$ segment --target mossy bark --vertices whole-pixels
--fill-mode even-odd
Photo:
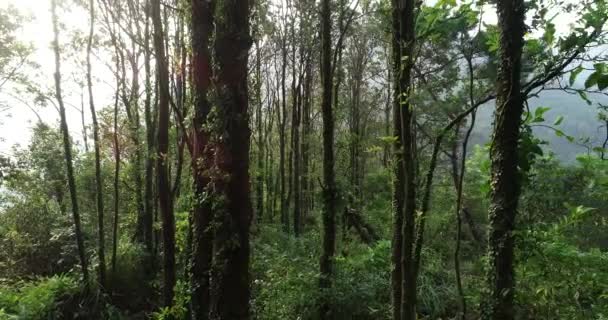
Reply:
[[[522,115],[524,108],[524,98],[521,92],[521,58],[524,42],[523,38],[525,31],[525,9],[523,0],[502,0],[497,2],[498,20],[500,32],[500,67],[497,82],[497,99],[492,143],[490,152],[491,164],[491,200],[489,212],[488,269],[487,281],[489,286],[488,303],[483,310],[485,319],[505,320],[514,318],[514,291],[515,287],[514,270],[514,238],[515,222],[520,191],[520,175],[518,171],[518,143]]]

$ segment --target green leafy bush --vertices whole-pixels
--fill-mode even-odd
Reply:
[[[75,278],[69,275],[59,275],[48,278],[43,278],[34,282],[24,283],[19,283],[11,287],[4,287],[0,288],[0,319],[29,319],[33,320],[40,319],[59,319],[64,311],[69,308],[69,304],[71,300],[76,299],[82,294],[82,289]]]

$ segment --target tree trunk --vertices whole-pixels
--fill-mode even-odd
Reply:
[[[393,155],[394,159],[393,164],[394,175],[393,186],[393,215],[394,219],[392,245],[392,272],[391,283],[393,315],[393,320],[401,320],[401,308],[402,290],[401,285],[403,277],[401,264],[403,239],[402,231],[403,225],[403,210],[405,190],[403,176],[404,178],[403,154],[400,149],[401,126],[400,122],[401,116],[399,82],[401,63],[399,42],[400,38],[398,0],[392,0],[392,52],[394,84],[393,97],[393,135],[396,139],[393,145]]]
[[[323,238],[322,251],[320,261],[320,280],[319,284],[322,296],[320,308],[320,319],[331,319],[334,317],[327,292],[332,286],[334,271],[334,263],[336,232],[336,193],[334,149],[334,116],[332,108],[333,78],[332,68],[331,31],[331,21],[330,0],[323,0],[321,10],[321,25],[322,51],[321,72],[323,89],[322,94],[323,145],[323,210],[322,214],[323,230]]]
[[[86,154],[87,153],[89,152],[88,137],[85,119],[84,106],[84,87],[82,87],[81,90],[81,106],[80,110],[81,116],[81,121],[82,129],[83,139],[85,150]]]
[[[261,223],[264,212],[264,142],[263,144],[264,136],[262,102],[262,86],[261,57],[262,53],[259,46],[260,39],[256,39],[256,63],[255,67],[256,99],[256,128],[258,132],[257,143],[257,159],[256,182],[256,220]],[[260,28],[258,25],[256,28]]]
[[[300,91],[301,83],[298,79],[299,77],[296,70],[296,55],[295,42],[293,45],[293,58],[294,62],[292,68],[292,75],[293,79],[292,86],[292,98],[293,102],[292,113],[292,145],[291,149],[292,155],[292,171],[290,177],[290,181],[292,181],[292,185],[289,192],[293,191],[294,197],[293,225],[295,238],[299,236],[301,232],[301,200],[300,169],[301,165],[300,142],[301,105],[301,95]],[[296,39],[295,32],[292,32],[293,39]],[[296,28],[293,26],[292,30]]]
[[[391,136],[391,124],[390,120],[391,114],[391,108],[394,102],[394,94],[392,90],[393,84],[393,70],[394,66],[390,62],[391,59],[389,54],[387,54],[388,65],[387,68],[387,83],[386,87],[387,91],[387,98],[384,110],[384,133],[386,137]],[[389,168],[390,150],[390,144],[385,144],[383,152],[383,164],[385,168]]]
[[[117,76],[116,87],[116,92],[114,104],[113,134],[113,138],[115,158],[115,168],[113,185],[114,189],[114,212],[112,236],[112,253],[111,264],[112,272],[116,273],[116,262],[118,239],[119,210],[119,196],[120,162],[120,149],[118,135],[118,102],[120,81]]]
[[[393,262],[395,266],[393,272],[393,319],[410,320],[416,319],[416,270],[414,260],[414,252],[416,213],[416,183],[413,147],[415,143],[412,123],[413,117],[410,98],[411,94],[411,72],[414,60],[414,0],[393,0],[393,52],[395,84],[394,97],[394,134],[396,138],[394,145],[395,184],[394,189],[395,220],[393,244]]]
[[[220,132],[216,153],[216,163],[219,175],[215,177],[213,183],[216,190],[223,193],[217,205],[215,230],[213,248],[214,255],[211,282],[211,319],[216,320],[224,319],[243,320],[250,319],[249,301],[250,293],[249,256],[250,256],[249,229],[253,210],[250,197],[249,157],[250,145],[250,132],[248,118],[248,51],[252,43],[249,32],[249,1],[235,0],[221,0],[216,3],[216,29],[214,47],[214,61],[216,65],[214,76],[216,92],[218,96],[218,125]]]
[[[89,288],[89,280],[88,267],[85,248],[83,235],[81,229],[81,225],[77,194],[72,159],[72,151],[71,140],[66,119],[66,113],[62,95],[61,80],[61,60],[59,42],[59,23],[57,13],[57,5],[56,0],[51,0],[52,19],[54,36],[53,47],[55,58],[55,71],[54,75],[55,85],[55,93],[56,99],[59,105],[60,122],[63,139],[64,152],[66,163],[67,176],[71,199],[72,209],[77,246],[82,269],[84,285],[87,291]]]
[[[143,237],[148,261],[146,269],[149,277],[154,269],[154,260],[153,253],[154,249],[153,214],[156,198],[153,185],[154,177],[154,164],[156,141],[155,142],[156,128],[156,120],[153,116],[152,103],[152,98],[153,90],[151,82],[151,67],[150,32],[150,0],[146,0],[145,6],[146,17],[146,21],[144,29],[144,55],[145,85],[144,115],[146,127],[146,156],[144,164],[145,168],[144,195]]]
[[[168,173],[168,165],[169,157],[168,153],[169,145],[169,137],[168,133],[170,116],[169,111],[169,77],[167,63],[165,55],[165,50],[163,30],[161,17],[160,0],[152,0],[152,20],[154,28],[154,45],[157,64],[158,88],[159,103],[158,142],[158,157],[157,161],[158,179],[159,206],[163,229],[163,238],[164,254],[163,258],[164,274],[163,302],[164,306],[171,306],[173,300],[175,281],[175,225],[171,192],[170,181]]]
[[[311,119],[312,99],[312,83],[313,79],[312,60],[312,48],[309,48],[308,57],[305,68],[305,77],[303,102],[302,119],[302,141],[301,146],[302,162],[302,166],[301,170],[302,174],[301,184],[302,202],[302,212],[303,220],[305,220],[311,207],[311,191],[309,187],[309,184],[311,180],[310,172],[310,141],[312,133]]]
[[[98,221],[98,247],[99,269],[99,282],[102,288],[106,285],[105,245],[104,220],[103,185],[101,170],[101,157],[99,135],[99,127],[97,119],[93,95],[92,76],[91,57],[94,28],[95,14],[95,9],[94,0],[89,0],[90,22],[90,27],[87,45],[87,54],[86,58],[87,68],[87,84],[89,96],[89,103],[92,119],[95,157],[96,198]]]
[[[286,145],[285,141],[286,131],[287,111],[286,104],[286,83],[285,85],[286,78],[287,56],[286,40],[283,37],[282,41],[281,80],[281,107],[278,113],[280,131],[279,135],[280,153],[279,161],[280,181],[280,214],[284,232],[288,233],[290,228],[289,229],[288,205],[286,197],[286,184],[285,161]]]
[[[211,107],[207,95],[212,76],[212,69],[210,49],[213,26],[213,10],[215,5],[215,1],[199,0],[193,0],[191,4],[192,10],[191,22],[192,64],[192,79],[194,106],[192,156],[192,170],[194,185],[194,204],[192,220],[192,255],[191,259],[192,319],[209,319],[209,280],[212,256],[212,231],[210,227],[212,211],[212,203],[205,193],[209,191],[208,187],[210,180],[208,170],[211,170],[210,162],[213,156],[212,151],[209,145],[210,140],[209,133],[205,126]]]
[[[524,42],[523,38],[525,30],[525,9],[523,0],[501,0],[497,2],[498,22],[500,33],[500,66],[497,82],[497,97],[493,137],[490,151],[491,167],[491,198],[489,216],[488,272],[487,279],[489,288],[488,305],[483,318],[501,320],[514,319],[514,292],[515,286],[513,258],[514,252],[514,234],[516,213],[520,192],[520,181],[518,169],[518,143],[522,115],[524,107],[520,81],[521,75],[521,58]]]

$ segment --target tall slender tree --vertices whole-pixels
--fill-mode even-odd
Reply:
[[[500,34],[500,63],[496,89],[497,95],[493,137],[490,151],[491,167],[491,199],[489,213],[488,274],[487,279],[489,288],[488,305],[485,309],[485,319],[502,320],[514,319],[514,293],[515,289],[514,268],[514,236],[515,222],[520,191],[520,178],[518,170],[518,144],[522,114],[524,109],[524,96],[521,91],[522,50],[524,45],[525,21],[525,6],[523,0],[501,0],[497,2],[498,23]]]
[[[144,59],[145,87],[144,110],[144,117],[146,128],[146,155],[144,163],[145,176],[144,181],[144,205],[143,228],[143,235],[149,262],[148,264],[149,272],[153,269],[154,260],[153,253],[154,234],[153,230],[155,201],[156,197],[154,190],[154,164],[156,145],[156,124],[158,119],[154,116],[155,112],[153,109],[152,98],[154,89],[152,86],[152,68],[151,63],[152,51],[150,48],[150,34],[151,0],[145,0],[144,46]]]
[[[168,167],[169,157],[168,153],[169,149],[169,122],[170,118],[169,109],[169,75],[165,51],[165,38],[163,28],[163,23],[161,17],[161,9],[160,0],[152,0],[151,9],[152,23],[154,27],[154,44],[157,69],[158,91],[159,102],[158,107],[158,154],[157,158],[159,205],[163,230],[163,266],[164,270],[163,299],[164,306],[171,306],[173,300],[176,277],[175,272],[175,224]]]
[[[115,165],[113,185],[114,191],[114,210],[112,234],[112,246],[111,267],[112,273],[116,272],[116,265],[118,241],[119,209],[120,197],[120,189],[119,185],[120,181],[120,165],[121,161],[120,152],[120,146],[118,134],[118,120],[120,81],[118,77],[116,77],[116,88],[114,104],[113,121],[113,131],[114,157]]]
[[[64,154],[65,158],[67,175],[72,207],[72,212],[74,224],[76,239],[85,288],[89,289],[89,279],[88,266],[84,241],[81,225],[80,213],[78,203],[72,158],[72,149],[71,140],[67,123],[65,107],[62,94],[61,77],[61,52],[59,44],[59,24],[57,12],[57,0],[51,0],[51,7],[53,30],[54,36],[53,43],[53,47],[55,58],[55,71],[54,75],[55,87],[55,97],[59,106],[60,122],[63,140]]]
[[[98,221],[98,247],[99,269],[99,282],[103,288],[106,283],[105,244],[104,217],[103,182],[101,171],[101,156],[99,136],[99,126],[94,102],[92,78],[91,53],[94,33],[95,13],[95,4],[94,0],[89,0],[90,26],[87,47],[86,63],[87,65],[87,83],[89,98],[89,105],[91,113],[93,128],[93,133],[95,156],[95,168],[96,190],[95,196],[96,198]]]

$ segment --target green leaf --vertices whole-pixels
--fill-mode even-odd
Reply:
[[[597,84],[599,78],[601,74],[597,71],[593,73],[586,79],[586,80],[584,84],[585,89],[591,88],[592,87]]]
[[[593,105],[592,104],[591,100],[587,97],[587,95],[584,91],[580,90],[579,89],[578,93],[581,98],[589,105]]]
[[[561,114],[560,116],[557,117],[553,124],[554,126],[558,126],[559,125],[563,122],[564,118]]]
[[[534,114],[534,118],[533,122],[543,122],[544,120],[544,114],[552,108],[546,107],[538,107],[537,109],[536,107]]]
[[[604,89],[608,88],[608,75],[603,75],[599,77],[597,81],[597,85],[600,91],[604,90]]]
[[[578,67],[573,70],[570,74],[569,83],[570,86],[573,86],[574,82],[575,82],[577,77],[583,70],[582,66],[579,65]]]
[[[491,52],[497,52],[500,47],[500,37],[499,32],[497,28],[489,28],[487,34],[487,38],[486,45],[488,45],[488,50]]]
[[[594,69],[595,69],[597,73],[605,73],[605,63],[595,63],[594,65]]]
[[[548,44],[552,44],[555,38],[555,33],[556,29],[554,24],[552,23],[547,23],[543,37],[544,41]]]

